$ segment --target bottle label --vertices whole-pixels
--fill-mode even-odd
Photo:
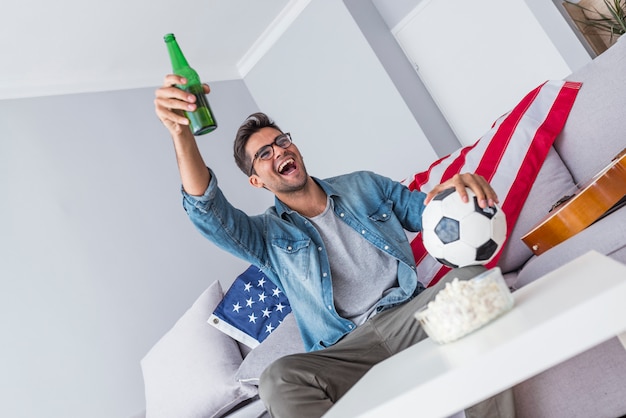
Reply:
[[[205,94],[201,93],[202,94],[195,94],[197,107],[195,111],[191,112],[185,112],[186,116],[190,121],[190,126],[194,135],[202,135],[211,132],[217,128],[217,124],[213,116],[212,112]]]

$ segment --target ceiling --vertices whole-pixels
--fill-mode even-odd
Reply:
[[[165,33],[174,33],[187,59],[205,82],[243,78],[254,64],[306,6],[310,0],[114,0],[94,2],[82,0],[22,0],[3,3],[0,19],[0,39],[2,67],[0,81],[0,99],[5,99],[159,86],[164,75],[171,71],[168,55],[163,40]]]

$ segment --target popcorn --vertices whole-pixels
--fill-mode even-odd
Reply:
[[[513,304],[513,298],[501,275],[500,269],[496,267],[470,280],[462,281],[455,278],[444,287],[428,305],[415,314],[429,336],[440,343],[451,342],[486,324],[511,308]]]

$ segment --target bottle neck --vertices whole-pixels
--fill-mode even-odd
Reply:
[[[189,65],[178,44],[173,36],[166,40],[166,45],[169,53],[172,67],[175,72],[178,69],[189,67]]]
[[[194,68],[190,67],[179,46],[173,34],[167,34],[164,39],[169,53],[173,71],[176,74],[186,79],[186,85],[176,85],[180,88],[184,90],[193,92],[195,94],[203,92],[200,79]]]

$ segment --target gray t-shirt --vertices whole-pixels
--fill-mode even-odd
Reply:
[[[326,208],[322,214],[309,218],[320,234],[326,247],[331,268],[333,295],[336,310],[342,317],[350,320],[359,325],[366,321],[372,314],[377,303],[390,289],[398,286],[397,278],[398,260],[378,249],[336,216],[333,209],[333,201],[329,196]]]

